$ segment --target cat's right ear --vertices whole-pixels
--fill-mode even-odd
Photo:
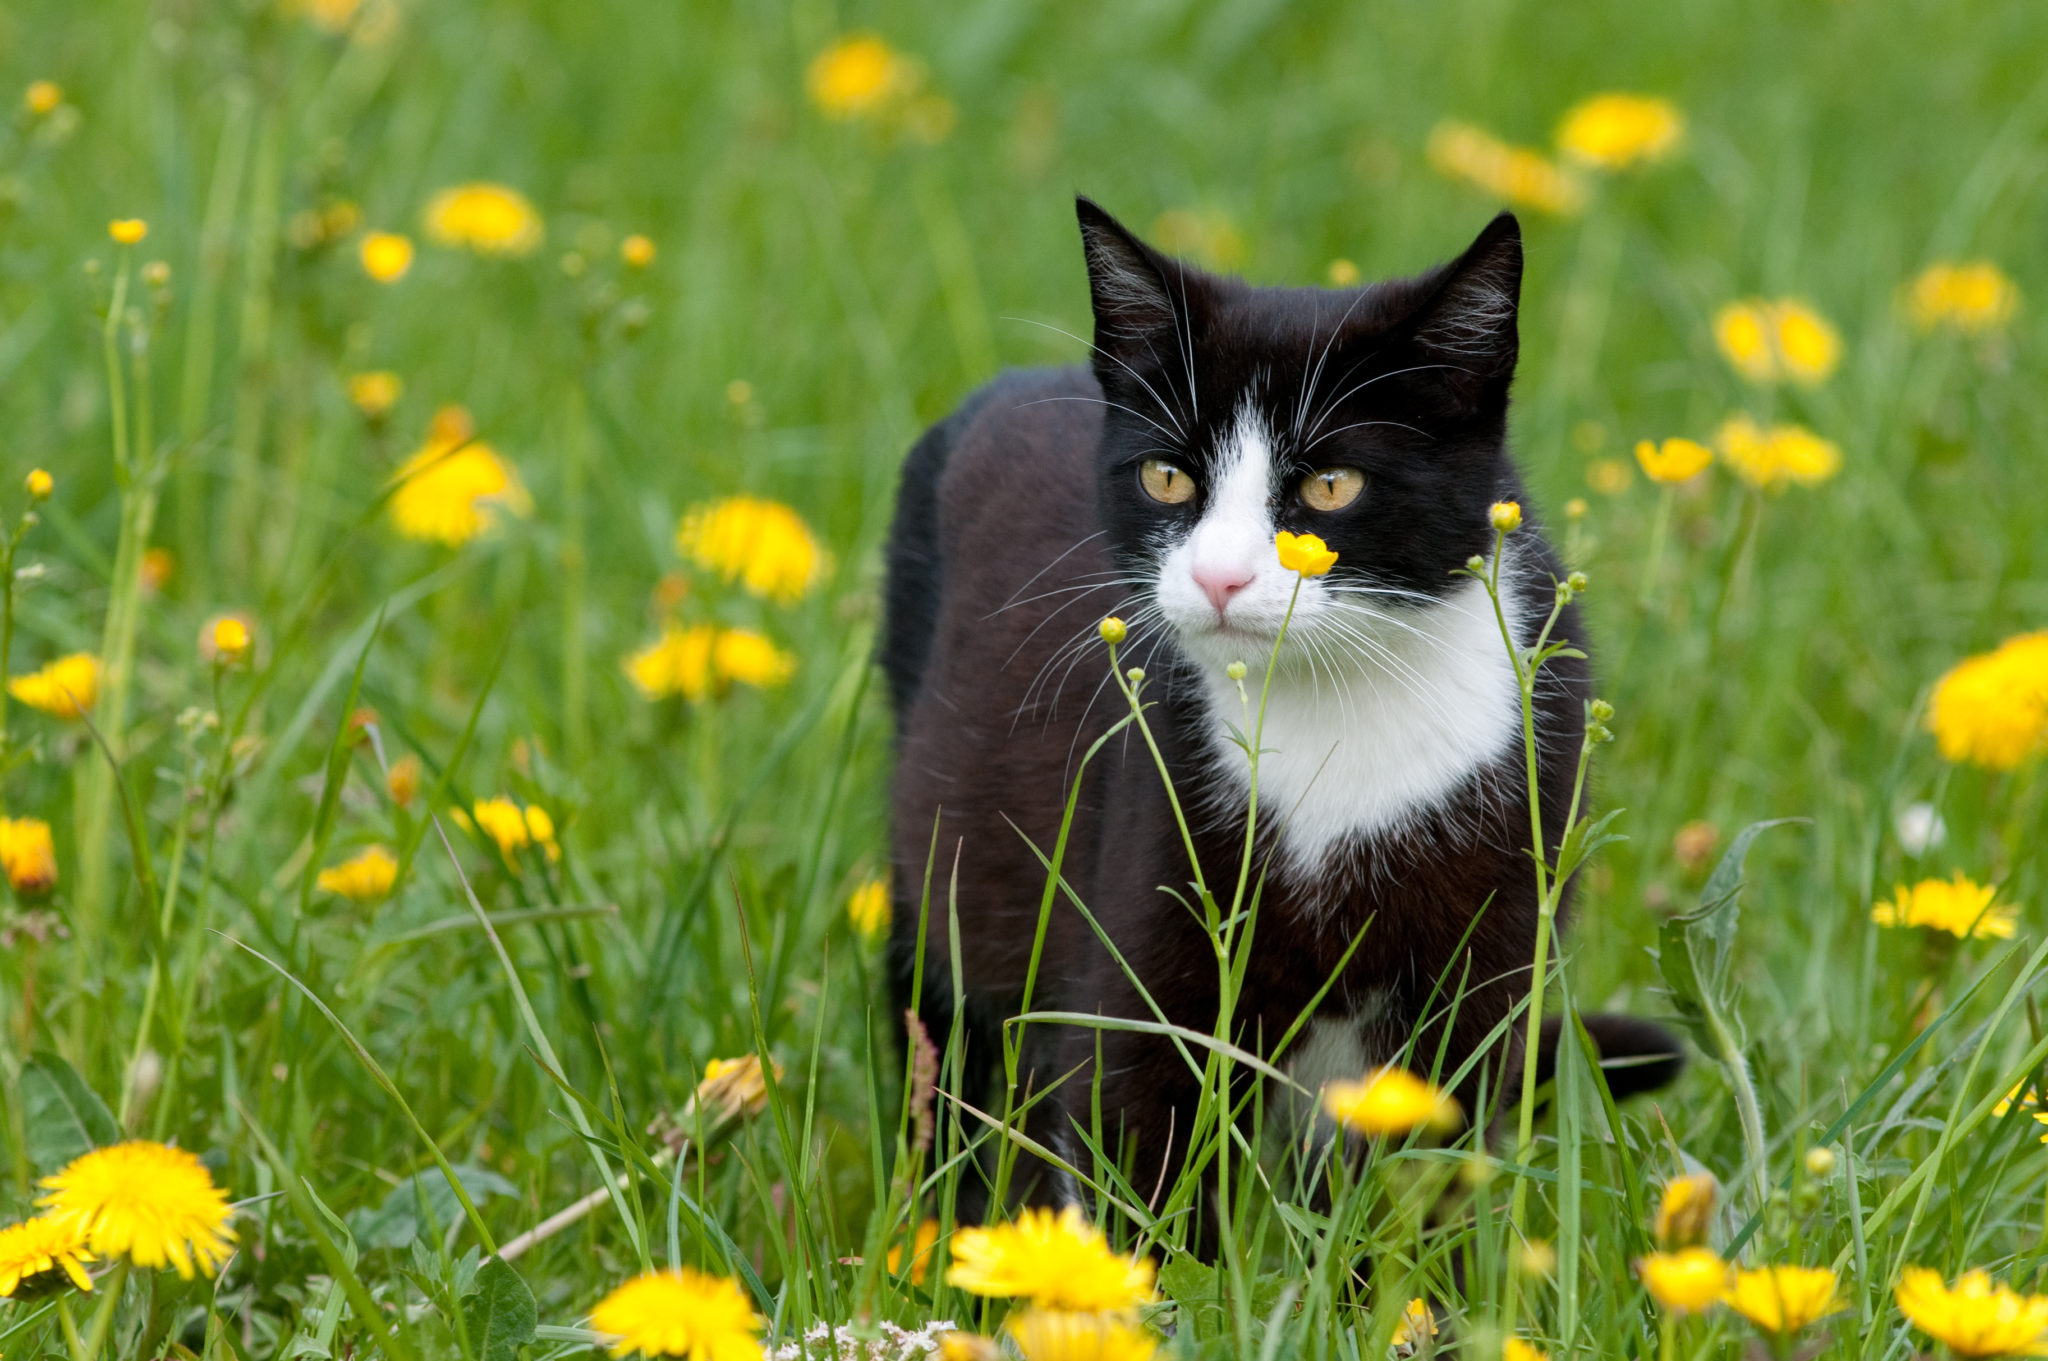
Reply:
[[[1155,336],[1173,333],[1177,320],[1175,287],[1168,277],[1187,274],[1186,269],[1148,247],[1105,210],[1087,197],[1076,197],[1076,208],[1088,271],[1095,326],[1095,343],[1099,353],[1120,359],[1152,342]]]

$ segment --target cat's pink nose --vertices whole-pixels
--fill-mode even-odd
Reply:
[[[1232,598],[1252,581],[1254,574],[1251,568],[1240,565],[1227,566],[1199,565],[1192,569],[1193,579],[1215,608],[1220,621],[1224,616],[1228,605]]]

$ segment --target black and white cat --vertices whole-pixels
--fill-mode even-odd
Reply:
[[[1095,624],[1112,613],[1131,623],[1121,660],[1146,670],[1150,722],[1194,825],[1198,858],[1227,897],[1242,849],[1249,770],[1230,727],[1248,728],[1229,663],[1246,662],[1252,698],[1298,581],[1275,555],[1276,532],[1315,533],[1340,555],[1330,574],[1301,581],[1264,719],[1258,860],[1267,870],[1241,1011],[1245,1044],[1274,1043],[1368,929],[1298,1054],[1332,1077],[1412,1052],[1415,1067],[1457,1070],[1528,992],[1537,918],[1519,691],[1490,599],[1461,566],[1493,551],[1490,505],[1525,498],[1505,444],[1523,254],[1516,219],[1499,215],[1456,261],[1417,277],[1352,289],[1250,287],[1161,255],[1085,198],[1077,203],[1096,321],[1093,367],[1003,374],[922,437],[907,459],[889,550],[884,661],[898,725],[892,844],[895,904],[891,959],[899,999],[943,1037],[953,1014],[946,888],[955,874],[970,1085],[990,1079],[1003,1020],[1018,1011],[1046,871],[1079,755],[1124,712]],[[1191,870],[1156,767],[1141,742],[1112,742],[1089,766],[1063,872],[1171,1021],[1207,1033],[1217,1007],[1215,956],[1184,901]],[[1071,1121],[1087,1125],[1098,1042],[1102,1110],[1137,1187],[1154,1187],[1185,1151],[1197,1081],[1169,1043],[1140,1033],[1036,1027],[1026,1064],[1038,1087],[1074,1072],[1032,1120],[1034,1132],[1072,1151]],[[1056,899],[1033,1007],[1150,1019],[1148,1008],[1080,914]],[[1591,691],[1587,661],[1560,657],[1546,666],[1536,708],[1545,843],[1560,838]],[[1532,521],[1509,539],[1501,573],[1507,625],[1525,646],[1547,615],[1563,568]],[[1677,1070],[1677,1045],[1658,1027],[1618,1017],[1586,1018],[1605,1055],[1656,1059],[1609,1071],[1616,1094],[1661,1084]],[[910,998],[920,909],[937,827],[923,997]],[[1497,1091],[1501,1066],[1480,1064],[1461,1093],[1470,1111],[1482,1072]],[[1557,630],[1584,649],[1579,610],[1567,607]],[[1495,1054],[1517,1062],[1516,1026]]]

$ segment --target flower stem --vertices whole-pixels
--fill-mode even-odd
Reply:
[[[100,1286],[101,1295],[84,1342],[84,1361],[97,1361],[112,1326],[114,1315],[124,1289],[130,1268],[125,1257]]]

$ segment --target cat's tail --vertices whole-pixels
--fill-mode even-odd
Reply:
[[[1579,1016],[1599,1053],[1599,1066],[1616,1100],[1665,1087],[1681,1073],[1686,1063],[1683,1045],[1671,1031],[1655,1022],[1619,1013],[1590,1013]],[[1548,1084],[1555,1075],[1559,1041],[1562,1030],[1561,1018],[1553,1016],[1542,1022],[1536,1066],[1539,1084]]]

